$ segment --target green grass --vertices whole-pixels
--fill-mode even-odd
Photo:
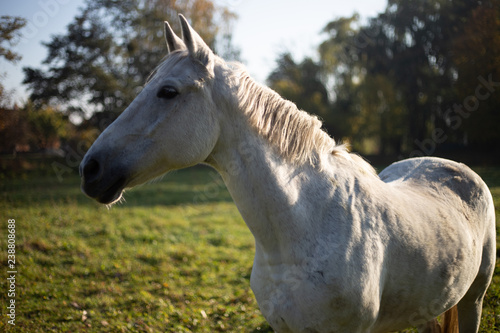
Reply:
[[[272,332],[259,311],[249,285],[249,280],[254,254],[254,241],[220,179],[213,170],[202,168],[193,168],[167,175],[162,181],[142,186],[126,193],[126,202],[108,209],[83,196],[79,189],[79,178],[75,175],[66,175],[61,183],[53,174],[31,175],[14,179],[0,179],[0,204],[1,220],[0,255],[1,269],[0,296],[2,300],[0,330],[10,332]],[[7,288],[7,219],[16,219],[16,267],[17,271],[16,300],[16,327],[8,326],[6,314]],[[485,300],[481,332],[498,332],[500,328],[500,263],[498,260],[496,275]],[[500,168],[484,168],[478,170],[490,186],[495,198],[498,221],[500,202]]]

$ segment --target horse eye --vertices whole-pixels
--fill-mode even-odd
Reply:
[[[170,86],[162,86],[157,93],[157,98],[171,99],[175,98],[179,93],[178,92],[174,87]]]

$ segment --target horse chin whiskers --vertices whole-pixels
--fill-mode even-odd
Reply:
[[[125,190],[122,190],[119,197],[117,199],[110,203],[106,204],[105,205],[108,210],[112,208],[115,204],[121,204],[125,202],[126,202],[126,200],[124,196]]]
[[[128,180],[127,185],[128,186],[123,189],[122,189],[118,198],[111,202],[106,204],[107,209],[111,209],[114,205],[118,204],[122,204],[126,202],[125,196],[124,195],[127,189],[134,187],[137,187],[142,186],[146,184],[155,183],[161,181],[163,178],[168,172],[165,173],[160,175],[156,177],[149,180],[142,181],[139,176],[134,177]]]

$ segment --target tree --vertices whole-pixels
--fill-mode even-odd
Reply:
[[[68,120],[63,114],[53,107],[46,105],[39,109],[32,103],[28,101],[21,112],[26,113],[28,122],[29,130],[22,135],[28,136],[28,141],[30,142],[31,146],[40,149],[58,148],[61,139],[63,139],[67,134],[67,128],[69,124]]]
[[[226,21],[234,19],[225,8],[216,7],[211,0],[190,0],[182,1],[160,0],[149,1],[131,0],[118,1],[108,0],[87,1],[86,7],[73,21],[65,34],[52,37],[51,41],[45,44],[49,52],[44,62],[47,69],[25,68],[25,81],[31,91],[31,99],[36,103],[52,103],[64,105],[72,113],[76,113],[82,116],[94,113],[96,118],[114,118],[130,103],[140,90],[154,67],[157,66],[166,53],[166,48],[163,35],[163,21],[168,20],[176,29],[178,24],[177,13],[184,13],[209,45],[217,49],[217,39],[220,26]]]
[[[20,36],[20,29],[26,25],[26,20],[20,17],[2,16],[0,18],[0,59],[2,58],[10,62],[14,63],[21,59],[21,56],[12,50],[11,48],[16,45]],[[2,84],[0,82],[0,105],[3,105],[7,103],[9,99],[5,90]],[[0,111],[5,113],[5,110]],[[0,76],[2,75],[0,72]]]
[[[20,29],[26,25],[26,20],[20,17],[2,16],[0,18],[0,56],[11,62],[15,62],[21,59],[21,56],[8,48],[16,45],[20,36]],[[8,46],[4,44],[9,44]]]
[[[329,104],[328,97],[328,93],[320,78],[320,73],[321,69],[312,59],[308,58],[304,59],[300,64],[295,63],[292,57],[288,52],[280,56],[277,61],[277,67],[268,77],[267,81],[270,86],[284,97],[295,102],[299,108],[324,118],[327,114]]]
[[[21,147],[25,150],[38,150],[42,149],[58,148],[62,139],[64,139],[68,136],[70,131],[68,130],[71,125],[66,117],[59,111],[53,107],[45,105],[40,108],[29,101],[22,107],[14,106],[12,109],[0,109],[0,152],[16,152]]]
[[[485,87],[484,82],[490,80],[496,82],[500,81],[500,1],[485,1],[483,5],[471,10],[464,19],[463,33],[458,36],[452,41],[453,65],[456,70],[457,79],[454,87],[457,98],[456,104],[462,107],[462,111],[456,110],[451,106],[443,116],[452,130],[459,133],[459,139],[465,140],[476,147],[480,146],[489,151],[498,151],[500,140],[500,133],[497,128],[500,123],[500,95],[497,87]],[[483,88],[477,89],[478,85],[482,84]]]
[[[492,75],[497,79],[500,75],[498,71],[499,24],[498,1],[458,0],[453,2],[438,0],[390,0],[385,11],[370,20],[364,25],[359,23],[357,15],[332,21],[324,28],[329,37],[320,45],[319,50],[324,76],[334,87],[335,99],[332,110],[341,120],[343,130],[360,148],[362,137],[371,136],[380,142],[380,151],[384,153],[408,153],[420,149],[422,141],[434,139],[436,133],[443,133],[449,143],[454,142],[463,144],[467,138],[482,141],[478,138],[483,134],[483,142],[500,137],[494,125],[490,125],[487,136],[482,133],[481,126],[498,123],[498,98],[492,94],[477,112],[489,120],[484,125],[484,118],[474,117],[474,121],[459,119],[464,125],[458,125],[457,114],[449,111],[452,105],[462,103],[470,94],[473,98],[479,74]],[[434,149],[424,149],[426,153],[434,153]]]
[[[6,151],[11,152],[16,149],[16,143],[21,144],[27,144],[27,141],[21,140],[23,130],[27,130],[26,121],[20,112],[18,107],[14,106],[9,106],[9,94],[5,90],[4,86],[0,83],[0,151]],[[20,55],[14,52],[11,48],[16,45],[20,36],[20,29],[25,26],[26,22],[23,18],[6,16],[0,16],[0,59],[14,63],[21,59]]]
[[[333,88],[335,99],[331,107],[331,118],[336,125],[335,135],[341,135],[345,141],[349,141],[354,150],[370,153],[399,153],[401,145],[401,124],[405,118],[406,112],[401,96],[395,88],[390,78],[383,71],[369,75],[367,69],[375,59],[370,58],[363,54],[364,50],[377,44],[381,34],[377,26],[362,27],[359,23],[359,16],[355,13],[353,16],[332,21],[325,26],[324,31],[329,37],[319,47],[320,59],[323,70],[323,75]]]
[[[26,115],[19,107],[15,106],[11,108],[0,106],[0,152],[5,153],[11,153],[16,151],[17,147],[22,146],[29,146],[29,139],[27,133],[30,133],[30,131]]]

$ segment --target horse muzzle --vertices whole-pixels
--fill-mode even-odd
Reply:
[[[121,198],[124,189],[127,184],[127,173],[124,168],[119,166],[111,167],[107,167],[98,156],[89,156],[87,153],[80,165],[81,187],[83,193],[99,202],[103,204],[111,204],[117,201]]]

